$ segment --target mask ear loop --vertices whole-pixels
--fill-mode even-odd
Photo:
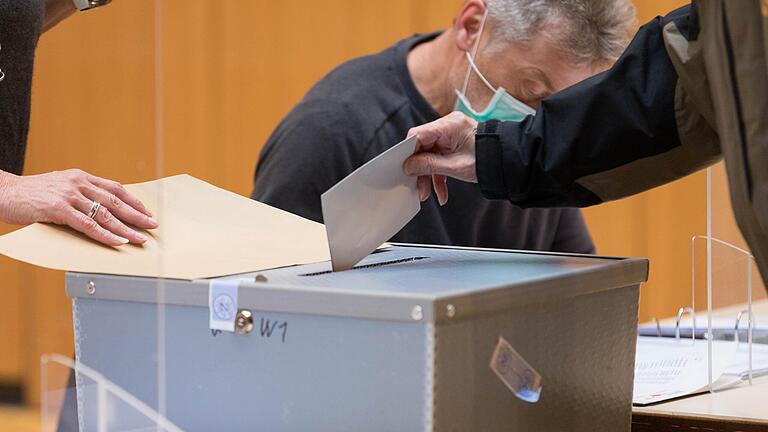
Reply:
[[[478,36],[472,49],[472,55],[465,51],[468,61],[467,70],[465,74],[465,78],[462,89],[462,93],[465,94],[467,89],[470,76],[470,71],[473,70],[480,76],[484,83],[490,87],[493,91],[493,88],[483,76],[479,71],[475,65],[472,57],[476,56],[477,51],[479,48],[479,44],[481,39],[488,14],[487,8],[482,19],[478,33]]]
[[[483,75],[479,70],[471,57],[468,52],[465,52],[469,65],[474,71],[485,85],[493,92],[497,91]],[[465,87],[464,91],[466,91],[466,85],[467,87],[468,78],[465,82]]]

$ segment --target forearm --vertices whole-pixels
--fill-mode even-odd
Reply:
[[[43,32],[47,31],[66,18],[73,14],[76,10],[72,0],[46,0],[46,11],[43,26]]]
[[[15,199],[14,198],[13,190],[14,180],[19,177],[11,173],[0,170],[0,221],[5,222],[10,222],[10,217],[11,209],[13,208]]]

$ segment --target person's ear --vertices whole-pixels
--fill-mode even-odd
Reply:
[[[468,0],[462,8],[455,20],[453,26],[454,37],[457,48],[462,51],[469,51],[474,47],[478,37],[480,36],[480,31],[484,17],[488,8],[482,0]]]

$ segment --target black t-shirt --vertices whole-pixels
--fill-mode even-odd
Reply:
[[[34,53],[41,29],[45,7],[44,0],[0,0],[0,69],[6,75],[0,83],[0,170],[12,172],[18,174],[22,173],[30,116],[30,104]]]
[[[437,34],[412,36],[377,54],[352,60],[338,67],[317,83],[277,127],[265,145],[257,166],[252,198],[273,206],[322,223],[321,194],[356,169],[403,139],[410,128],[435,120],[440,117],[417,90],[407,68],[407,53],[417,44],[433,39]],[[505,201],[491,201],[483,198],[478,185],[449,179],[450,200],[441,208],[434,196],[422,204],[421,212],[390,241],[397,242],[592,253],[594,247],[580,211],[576,209],[521,209]]]

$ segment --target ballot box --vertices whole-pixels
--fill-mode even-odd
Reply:
[[[67,293],[72,299],[77,359],[185,431],[629,431],[639,287],[647,278],[647,260],[397,244],[371,255],[351,270],[332,273],[329,262],[285,267],[223,278],[187,281],[77,273],[67,273]],[[101,421],[111,430],[128,430],[131,416],[122,416],[119,407],[110,405],[109,420],[97,419],[97,410],[105,408],[94,393],[78,389],[77,398],[81,430],[97,430]],[[236,286],[236,332],[211,330],[211,286],[222,283]]]

